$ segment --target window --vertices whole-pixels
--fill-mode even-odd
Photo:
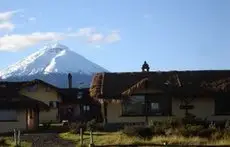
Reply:
[[[219,97],[215,99],[215,114],[218,115],[230,115],[230,106],[229,108],[230,104],[230,100],[228,98],[224,97]]]
[[[146,99],[146,105],[145,102],[145,97],[143,96],[132,96],[132,97],[122,103],[122,115],[125,116],[141,116],[145,115],[154,116],[159,116],[164,115],[166,116],[171,115],[171,100],[169,97],[161,96],[147,96]]]
[[[151,111],[159,111],[159,103],[151,103]]]
[[[0,110],[0,121],[16,121],[17,119],[17,114],[16,110]]]
[[[90,111],[90,106],[88,105],[84,105],[83,108],[84,111]]]
[[[165,110],[161,109],[160,104],[160,102],[155,102],[157,101],[153,102],[150,102],[150,107],[149,114],[152,115],[163,115],[163,111]],[[161,104],[162,106],[162,103]]]
[[[81,99],[83,95],[83,92],[78,92],[77,97],[77,99]]]
[[[145,111],[145,107],[144,100],[145,102],[144,96],[132,96],[132,97],[122,103],[122,115],[143,115]]]

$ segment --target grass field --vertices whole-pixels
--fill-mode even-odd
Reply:
[[[121,145],[127,144],[125,145],[132,144],[142,144],[140,143],[149,144],[163,144],[166,142],[169,144],[191,145],[230,145],[230,138],[224,138],[217,140],[210,140],[205,138],[195,137],[172,136],[155,136],[148,140],[140,139],[142,138],[133,137],[129,137],[121,132],[115,132],[111,133],[103,132],[94,132],[93,135],[94,144],[97,145],[116,145],[123,144]],[[65,140],[71,141],[72,142],[78,146],[80,145],[80,135],[74,134],[67,132],[65,133],[60,133],[59,135],[60,139]],[[83,136],[83,144],[88,146],[90,142],[90,135],[87,131]],[[14,141],[13,143],[12,137],[5,137],[7,145],[10,146],[14,147]],[[30,147],[32,143],[33,142],[23,142],[20,144],[24,147]]]
[[[190,145],[230,145],[230,138],[225,138],[218,140],[209,140],[205,138],[193,137],[188,137],[188,138],[180,136],[158,136],[151,138],[153,139],[147,140],[142,139],[135,137],[129,137],[120,132],[109,133],[103,132],[94,132],[93,134],[94,144],[97,145],[103,145],[122,144],[132,144],[147,143],[162,144],[166,142],[169,144],[173,144]],[[75,134],[67,133],[62,133],[61,132],[60,137],[66,140],[70,140],[76,142],[77,145],[79,145],[80,141],[80,136]],[[89,133],[85,133],[83,137],[84,139],[83,143],[87,146],[90,142],[90,137]]]
[[[6,142],[7,146],[11,147],[15,147],[14,141],[12,137],[5,137]],[[31,147],[31,144],[33,143],[22,141],[21,144],[22,147]]]

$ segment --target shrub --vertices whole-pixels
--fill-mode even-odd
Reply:
[[[125,126],[123,130],[123,133],[129,136],[133,136],[147,139],[151,138],[153,135],[153,134],[150,128],[149,127],[135,126]]]
[[[153,125],[155,126],[151,126],[150,128],[154,136],[155,135],[165,135],[165,131],[169,129],[167,127],[162,125],[163,126],[159,125]]]
[[[218,131],[216,130],[218,129],[212,128],[204,128],[200,130],[199,129],[197,136],[205,138],[211,138],[209,137],[214,138],[212,137],[217,138],[218,138],[219,134],[220,135]],[[217,137],[214,137],[215,136]]]
[[[230,131],[230,120],[227,120],[225,123],[225,130]]]
[[[160,121],[152,121],[149,126],[150,126],[151,129],[153,133],[153,135],[171,135],[173,133],[173,129],[177,128],[177,127],[181,126],[182,123],[180,119],[168,119],[170,120]]]
[[[87,122],[86,127],[87,125],[87,130],[90,131],[104,131],[104,128],[102,124],[101,123],[97,123],[96,119],[94,119],[92,120]]]
[[[97,123],[95,127],[95,131],[105,131],[105,129],[102,123]]]
[[[180,129],[181,135],[188,137],[191,136],[198,136],[198,135],[200,131],[200,130],[204,129],[203,126],[199,125],[196,125],[188,124],[186,125]]]
[[[52,122],[51,120],[50,122],[42,123],[43,129],[46,129],[44,130],[49,129],[50,129]]]
[[[171,128],[177,128],[182,126],[183,124],[183,120],[178,118],[176,119],[172,119],[174,118],[170,119],[169,118],[168,123]]]
[[[97,123],[95,119],[92,120],[87,122],[87,130],[90,131],[95,131],[97,126]]]
[[[182,135],[186,137],[194,136],[198,136],[204,138],[219,138],[220,136],[221,135],[217,133],[220,132],[212,125],[209,126],[211,127],[205,128],[205,127],[201,125],[196,125],[188,124],[186,125],[179,130],[181,134]]]
[[[0,139],[0,146],[4,146],[7,145],[6,140],[7,139],[1,138]]]
[[[86,125],[81,123],[71,123],[69,126],[69,132],[75,134],[79,134],[80,133],[80,129],[81,127],[83,132],[85,132],[86,128]]]
[[[223,131],[217,130],[214,132],[213,131],[210,135],[212,136],[210,136],[212,140],[217,140],[222,138],[225,137],[225,133]]]

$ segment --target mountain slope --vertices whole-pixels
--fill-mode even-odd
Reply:
[[[85,82],[85,80],[88,85],[93,74],[99,72],[108,72],[107,70],[100,66],[92,62],[80,55],[71,50],[67,47],[63,45],[59,44],[52,44],[43,47],[43,48],[32,54],[20,61],[12,65],[1,71],[0,70],[0,75],[2,79],[6,80],[15,81],[30,80],[36,78],[44,80],[48,82],[54,83],[54,85],[61,87],[66,84],[60,82],[64,77],[64,81],[66,81],[68,72],[74,74],[73,78],[77,81]],[[55,84],[55,82],[58,83],[60,84]]]

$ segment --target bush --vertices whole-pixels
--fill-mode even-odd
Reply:
[[[43,129],[48,130],[46,129],[50,129],[52,122],[51,120],[50,122],[42,123]]]
[[[87,130],[90,131],[95,131],[96,129],[97,123],[95,119],[92,120],[87,122]]]
[[[230,120],[227,120],[225,123],[225,130],[230,131]]]
[[[104,128],[102,124],[98,123],[97,123],[96,119],[94,119],[92,120],[87,122],[86,127],[87,125],[87,130],[90,131],[104,131]]]
[[[181,136],[182,135],[186,137],[194,136],[198,136],[204,138],[219,138],[220,134],[218,134],[218,130],[214,127],[211,125],[210,127],[206,128],[205,127],[201,125],[196,125],[188,124],[186,125],[180,129]]]
[[[212,136],[210,136],[212,140],[217,140],[222,138],[225,137],[225,133],[222,131],[218,130],[214,132],[211,133],[213,134],[209,134]]]
[[[191,136],[198,136],[198,135],[200,131],[200,130],[204,129],[203,126],[199,125],[194,125],[188,124],[186,125],[180,129],[181,135],[188,137]]]
[[[199,130],[197,136],[205,138],[211,138],[209,137],[214,138],[212,137],[217,138],[218,138],[219,134],[220,135],[218,131],[216,129],[212,128],[203,128],[205,129],[201,129],[200,132]],[[215,136],[217,137],[214,137]]]
[[[149,139],[153,136],[153,134],[150,128],[149,127],[135,126],[125,126],[123,130],[123,133],[127,135],[127,136],[138,137],[142,138]]]
[[[7,139],[1,138],[0,139],[0,146],[4,146],[7,145],[6,140]]]
[[[182,123],[181,120],[177,119],[168,119],[170,120],[162,121],[152,121],[149,126],[150,126],[150,127],[152,131],[153,135],[171,135],[173,131],[173,129],[177,128],[177,127],[181,126]]]
[[[100,123],[97,123],[95,127],[95,131],[105,131],[104,125]]]
[[[163,126],[159,125],[153,125],[155,126],[151,126],[150,128],[154,136],[155,135],[165,135],[166,130],[168,130],[168,127],[161,125]]]
[[[86,130],[86,125],[81,123],[71,123],[69,126],[69,132],[75,134],[79,134],[80,132],[80,128],[82,128],[82,132],[85,132]]]

